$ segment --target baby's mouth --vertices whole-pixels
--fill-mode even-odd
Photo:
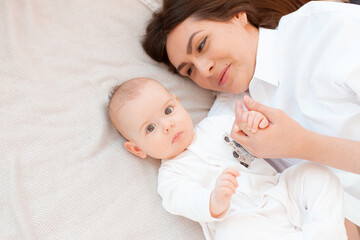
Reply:
[[[173,144],[179,141],[181,138],[183,134],[183,132],[179,132],[175,134],[172,140],[172,144]]]

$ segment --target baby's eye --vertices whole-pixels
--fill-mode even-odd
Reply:
[[[197,49],[199,53],[202,51],[205,46],[208,36],[207,36],[199,43],[201,44],[199,44]]]
[[[187,74],[190,78],[193,68],[193,66],[192,66],[188,68],[186,74],[187,72]]]
[[[155,129],[156,125],[154,124],[149,124],[146,129],[146,132],[149,133],[151,132]]]
[[[173,111],[173,107],[171,106],[167,107],[165,110],[165,114],[168,115],[172,113]]]

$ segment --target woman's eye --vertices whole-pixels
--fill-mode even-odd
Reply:
[[[199,53],[202,51],[205,46],[208,36],[207,36],[199,43],[201,44],[199,44],[197,49]]]
[[[165,114],[168,115],[172,113],[173,111],[173,107],[169,106],[171,107],[167,107],[165,110]]]
[[[152,132],[155,128],[157,126],[155,124],[151,124],[147,126],[146,131],[148,133]]]
[[[188,68],[186,73],[188,76],[192,76],[191,75],[193,69],[193,66],[192,66]]]

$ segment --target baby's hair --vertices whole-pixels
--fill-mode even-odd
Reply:
[[[151,79],[141,78],[132,78],[134,79],[130,79],[119,85],[117,85],[110,91],[109,98],[109,107],[111,102],[114,97],[120,94],[118,101],[121,106],[128,101],[133,99],[139,94],[139,90],[143,87],[145,83],[146,83]]]
[[[134,99],[138,96],[139,96],[140,90],[150,81],[155,81],[155,80],[144,78],[134,78],[128,80],[121,84],[114,87],[113,87],[108,96],[109,98],[108,109],[108,115],[112,124],[120,134],[124,137],[122,133],[119,131],[118,126],[115,126],[115,124],[113,120],[112,114],[114,110],[112,106],[114,100],[115,102],[116,100],[116,106],[117,104],[118,108],[122,108],[126,103],[127,102]]]

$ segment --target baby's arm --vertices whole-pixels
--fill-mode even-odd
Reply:
[[[213,191],[211,183],[205,184],[205,186],[198,181],[192,178],[191,175],[196,172],[197,176],[196,179],[205,179],[210,180],[209,173],[205,170],[199,171],[193,170],[199,168],[201,164],[199,166],[195,160],[191,169],[180,167],[176,164],[166,164],[166,168],[162,165],[159,170],[158,187],[158,192],[162,199],[162,204],[167,211],[173,214],[183,216],[198,222],[210,222],[220,220],[213,217],[210,211],[211,196]],[[186,171],[190,170],[190,174]],[[171,162],[176,160],[170,160]],[[217,202],[216,198],[215,204]]]
[[[269,124],[269,122],[267,118],[261,113],[256,111],[252,111],[244,110],[242,105],[241,101],[237,101],[236,104],[236,110],[234,111],[239,111],[241,116],[241,119],[237,119],[244,123],[247,123],[247,129],[250,131],[255,132],[260,128],[262,129],[267,127]]]
[[[215,187],[211,194],[210,201],[210,212],[212,217],[217,218],[223,214],[229,209],[230,205],[230,201],[238,186],[236,179],[240,174],[236,169],[227,168],[221,173],[216,182]]]

